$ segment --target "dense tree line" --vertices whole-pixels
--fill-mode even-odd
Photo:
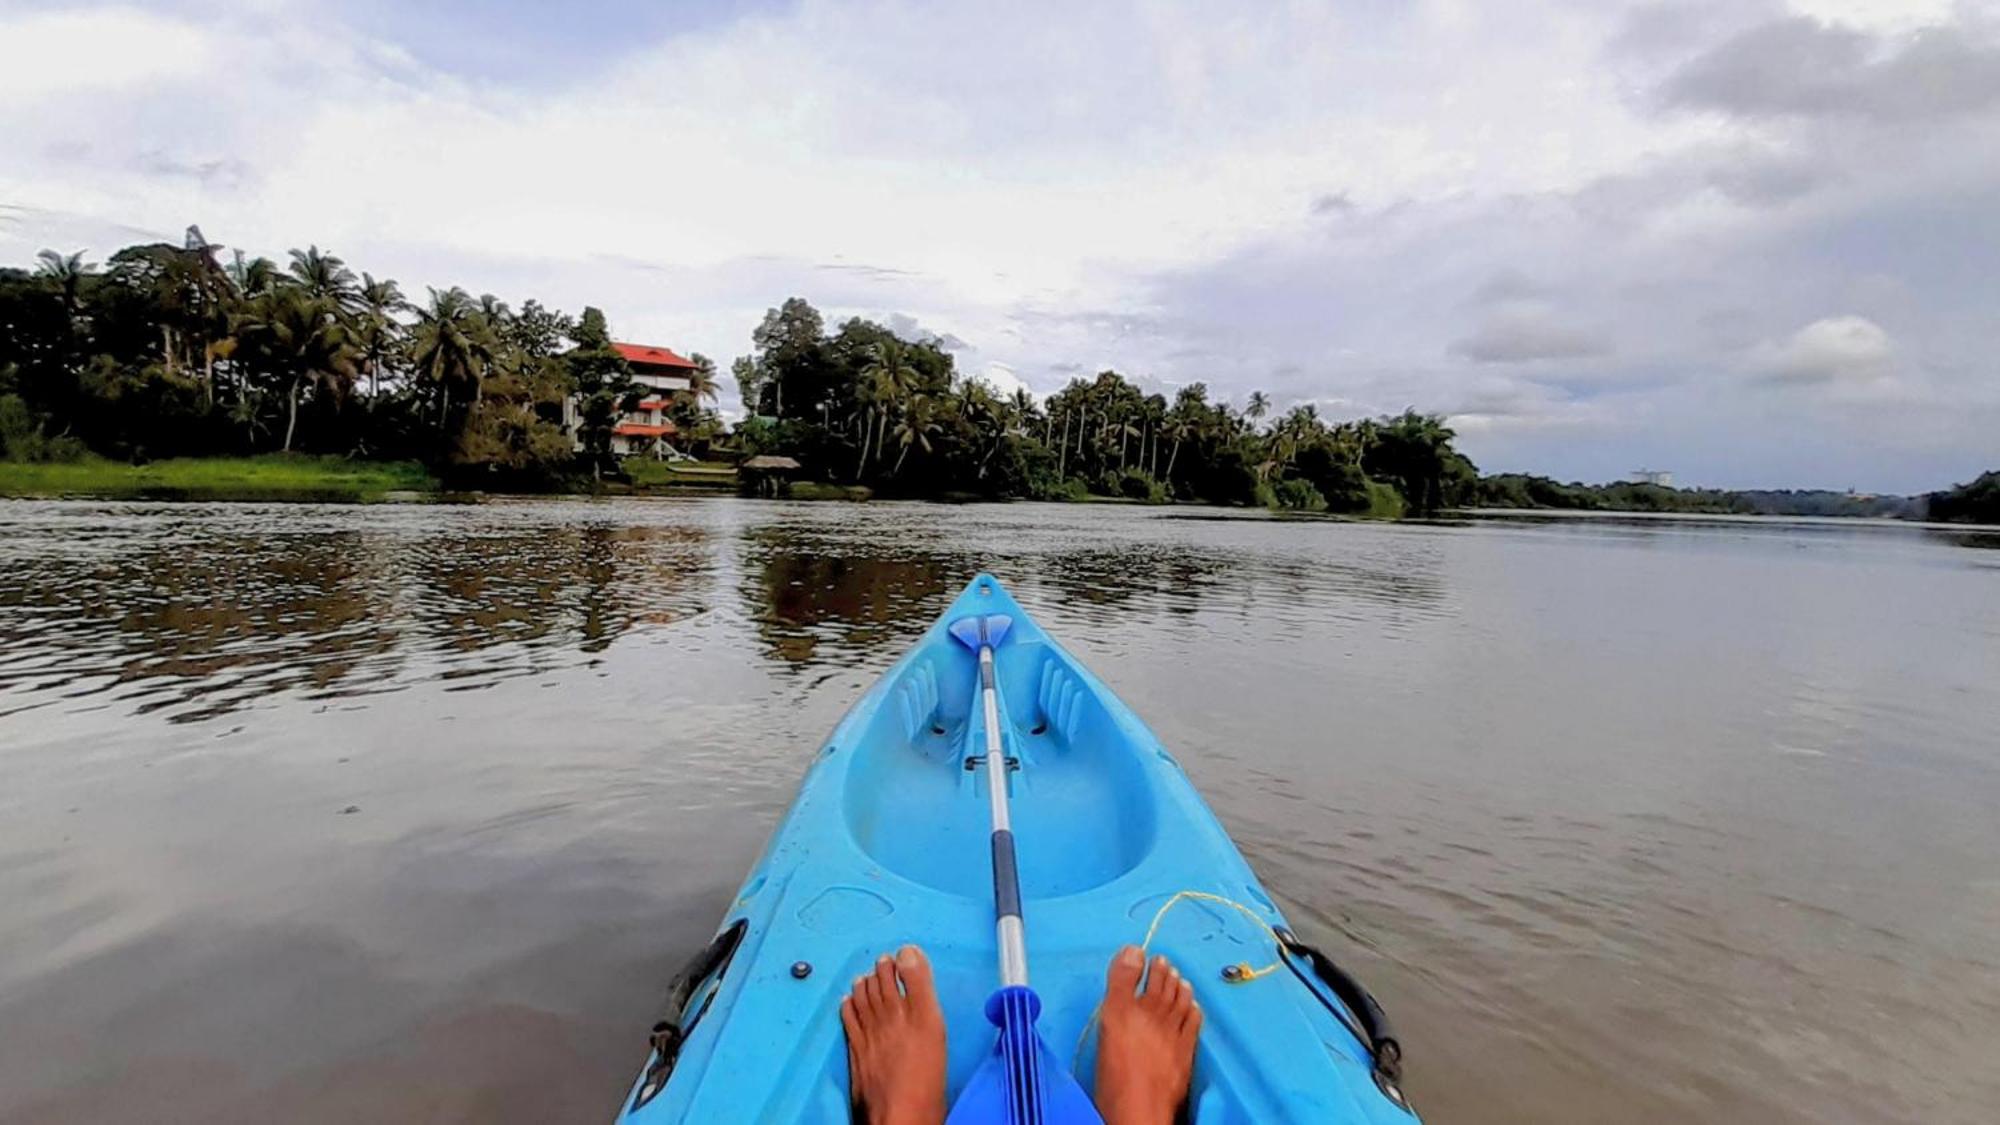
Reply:
[[[1023,390],[1004,396],[983,380],[959,376],[951,354],[935,339],[905,341],[880,324],[857,318],[828,331],[818,310],[796,297],[769,312],[753,335],[754,351],[732,365],[750,418],[737,429],[748,449],[794,455],[819,480],[867,485],[887,495],[1073,498],[1096,495],[1146,500],[1179,499],[1345,512],[1432,513],[1470,498],[1477,471],[1451,444],[1454,434],[1439,418],[1410,411],[1399,417],[1327,424],[1309,403],[1265,423],[1271,400],[1259,391],[1241,408],[1211,400],[1205,384],[1184,385],[1172,398],[1148,393],[1114,370],[1072,382],[1040,403]]]
[[[394,281],[355,271],[317,246],[291,251],[285,264],[234,254],[228,262],[191,226],[183,242],[127,246],[99,266],[46,250],[33,270],[0,268],[0,458],[61,461],[91,454],[123,460],[294,451],[367,459],[420,461],[454,484],[534,489],[619,471],[610,450],[613,424],[642,397],[598,309],[572,317],[529,299],[518,308],[453,286],[412,303]],[[1428,515],[1458,507],[1903,516],[1999,522],[2000,472],[1922,499],[1819,491],[1717,491],[1622,483],[1591,486],[1516,473],[1481,478],[1441,418],[1420,413],[1328,423],[1309,402],[1274,415],[1268,394],[1254,392],[1237,408],[1196,382],[1159,395],[1112,370],[1074,380],[1044,400],[962,376],[938,339],[904,340],[883,325],[855,317],[831,329],[813,306],[796,297],[769,311],[732,369],[748,415],[730,437],[741,452],[790,454],[818,481],[864,485],[886,496],[1173,500],[1382,515]],[[700,450],[723,436],[712,364],[698,354],[693,389],[677,397],[670,412],[685,444]]]
[[[1937,521],[2000,524],[2000,470],[1991,470],[1970,481],[1947,490],[1929,493],[1926,498],[1926,517]]]
[[[1807,516],[1909,518],[1920,515],[1922,504],[1912,497],[1822,490],[1727,490],[1678,488],[1647,483],[1617,482],[1604,484],[1562,483],[1547,477],[1522,474],[1502,474],[1481,478],[1472,496],[1471,505],[1486,508]]]
[[[430,289],[424,301],[411,303],[393,281],[355,272],[337,256],[314,247],[291,251],[287,264],[236,255],[227,264],[192,226],[183,243],[127,246],[98,268],[73,255],[44,251],[35,270],[0,269],[0,454],[17,459],[64,459],[88,452],[121,459],[301,451],[363,458],[419,460],[465,483],[532,487],[614,466],[608,454],[611,425],[639,396],[600,311],[588,308],[576,319],[529,299],[517,309],[489,294],[474,298],[461,288]],[[685,429],[713,429],[713,369],[702,361],[696,389],[675,406]],[[563,403],[575,395],[581,420],[574,436],[563,428]]]

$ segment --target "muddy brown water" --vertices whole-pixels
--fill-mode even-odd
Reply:
[[[1125,507],[813,505],[703,500],[380,508],[0,502],[0,1121],[607,1122],[626,1088],[667,975],[711,931],[825,731],[979,567],[988,567],[1163,735],[1298,925],[1368,980],[1405,1033],[1412,1095],[1431,1122],[1990,1122],[2000,1118],[2000,560],[1994,536],[1915,527],[1808,521],[1559,519],[1384,527]]]

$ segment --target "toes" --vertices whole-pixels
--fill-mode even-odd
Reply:
[[[894,960],[894,969],[912,1006],[920,1010],[938,1008],[932,972],[927,959],[920,949],[913,945],[905,945],[897,953]]]
[[[1192,983],[1176,975],[1175,987],[1169,1007],[1170,1024],[1177,1026],[1194,1004]]]
[[[878,1005],[878,994],[873,975],[865,973],[855,978],[851,993],[858,1018],[865,1024],[875,1018]]]
[[[1158,956],[1153,959],[1147,978],[1145,991],[1141,998],[1142,1006],[1155,1011],[1164,1011],[1171,1001],[1179,976],[1164,956]]]
[[[857,1014],[855,1000],[850,996],[843,999],[840,1005],[840,1018],[851,1048],[862,1040],[865,1033],[863,1023]]]
[[[1114,956],[1107,971],[1106,1002],[1117,1002],[1128,1001],[1135,995],[1144,964],[1144,954],[1135,946],[1126,945]]]
[[[897,981],[895,960],[885,953],[878,958],[872,976],[873,987],[876,991],[878,1003],[886,1007],[900,1004],[902,997]]]
[[[1197,1037],[1203,1021],[1203,1013],[1198,1003],[1190,1002],[1186,1011],[1182,1013],[1179,1028],[1179,1034],[1183,1042],[1191,1047]]]

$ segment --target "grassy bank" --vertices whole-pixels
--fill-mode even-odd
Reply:
[[[711,493],[734,494],[737,488],[737,474],[734,465],[724,462],[665,462],[646,457],[630,457],[620,466],[631,480],[634,491],[642,493]]]
[[[71,462],[36,463],[0,461],[0,497],[85,497],[169,500],[321,502],[374,502],[398,492],[434,493],[438,483],[422,466],[412,463],[357,462],[335,457],[271,455],[251,458],[170,459],[137,466],[93,457]]]

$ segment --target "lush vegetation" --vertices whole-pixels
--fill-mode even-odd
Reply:
[[[226,265],[196,227],[181,244],[131,245],[99,266],[46,250],[34,270],[0,268],[0,492],[22,494],[374,496],[414,488],[546,489],[615,479],[639,489],[724,488],[727,465],[677,468],[612,457],[612,427],[641,397],[598,309],[572,317],[528,299],[517,310],[494,296],[431,288],[423,302],[315,247],[292,251],[285,265],[237,254]],[[1630,484],[1584,485],[1513,473],[1481,478],[1440,417],[1419,413],[1327,423],[1309,403],[1276,415],[1262,391],[1233,406],[1195,382],[1166,397],[1108,370],[1040,399],[961,376],[939,340],[904,340],[882,325],[857,317],[830,329],[809,303],[796,297],[769,311],[732,369],[749,416],[728,435],[715,411],[714,365],[697,353],[693,388],[676,396],[670,413],[685,451],[789,455],[803,466],[797,495],[1190,501],[1391,518],[1468,507],[1834,515],[1920,515],[1925,500],[1828,492],[1728,492]],[[1925,497],[1935,519],[1994,520],[2000,474]]]
[[[366,462],[336,457],[266,455],[259,457],[176,458],[135,465],[89,455],[57,461],[0,460],[0,496],[84,496],[137,499],[365,502],[383,499],[393,493],[426,493],[436,491],[438,481],[422,466],[412,462]]]
[[[1974,480],[1945,491],[1929,493],[1926,498],[1927,518],[1940,521],[2000,524],[2000,470],[1992,470],[1982,474]]]
[[[363,461],[415,461],[456,486],[538,488],[616,468],[608,451],[612,424],[639,396],[601,313],[589,308],[576,319],[529,299],[517,309],[490,295],[474,298],[460,288],[432,289],[421,303],[409,302],[394,281],[356,273],[340,258],[315,247],[292,251],[284,268],[265,258],[221,260],[196,228],[181,245],[151,243],[121,249],[100,269],[75,256],[45,251],[36,270],[0,269],[0,457],[19,462],[73,462],[88,455],[137,464],[163,458],[309,453]],[[713,367],[699,358],[697,385],[673,408],[684,432],[706,435],[720,426],[703,401],[714,395]],[[580,420],[574,435],[563,427],[564,401],[576,395]]]
[[[817,481],[868,486],[878,495],[1067,498],[1103,497],[1153,503],[1174,499],[1353,513],[1432,513],[1467,500],[1478,474],[1452,446],[1453,432],[1438,418],[1417,413],[1328,425],[1309,404],[1267,421],[1270,398],[1255,392],[1241,408],[1212,400],[1202,383],[1181,387],[1172,399],[1145,391],[1114,370],[1077,380],[1040,402],[1023,391],[1003,396],[987,383],[958,376],[950,353],[934,340],[906,341],[867,319],[852,319],[829,331],[811,305],[796,297],[771,310],[753,335],[754,352],[735,361],[733,370],[751,417],[736,430],[745,451],[791,455]]]
[[[1645,483],[1621,482],[1605,484],[1561,483],[1546,477],[1520,474],[1501,474],[1482,478],[1475,489],[1471,505],[1485,508],[1540,509],[1806,516],[1912,517],[1921,506],[1910,497],[1817,490],[1744,490],[1684,489]]]

